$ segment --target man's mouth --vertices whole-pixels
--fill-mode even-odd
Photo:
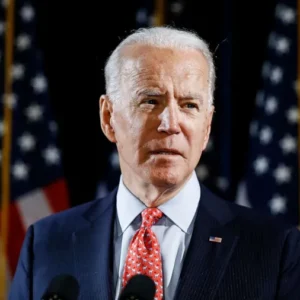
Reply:
[[[152,151],[151,150],[151,154],[160,155],[181,155],[181,154],[178,150],[174,149],[168,149],[162,148],[164,149],[159,149]]]

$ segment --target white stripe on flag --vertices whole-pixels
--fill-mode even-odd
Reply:
[[[20,214],[20,216],[23,221],[25,231],[27,230],[29,226],[40,219],[45,217],[51,215],[53,212],[44,193],[40,190],[35,190],[37,191],[31,192],[21,197],[16,200],[16,204]]]

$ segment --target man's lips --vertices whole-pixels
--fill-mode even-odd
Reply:
[[[151,154],[158,155],[178,155],[182,156],[182,155],[179,151],[175,149],[165,148],[161,148],[159,149],[158,149],[151,151]]]

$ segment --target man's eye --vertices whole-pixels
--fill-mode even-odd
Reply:
[[[151,104],[152,105],[157,104],[157,100],[153,99],[149,99],[144,102],[147,104]]]
[[[185,105],[186,107],[191,109],[194,108],[198,108],[198,106],[194,103],[186,103]]]

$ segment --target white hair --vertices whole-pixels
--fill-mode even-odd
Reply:
[[[166,26],[168,27],[158,27],[142,28],[137,30],[123,40],[111,54],[106,63],[104,71],[105,75],[106,93],[113,103],[117,102],[120,98],[121,68],[122,57],[121,50],[126,46],[138,44],[147,45],[162,48],[185,49],[194,49],[201,52],[206,59],[209,67],[209,97],[208,101],[211,106],[213,105],[213,97],[215,86],[215,68],[213,60],[213,56],[209,49],[208,44],[194,32],[173,28]]]

